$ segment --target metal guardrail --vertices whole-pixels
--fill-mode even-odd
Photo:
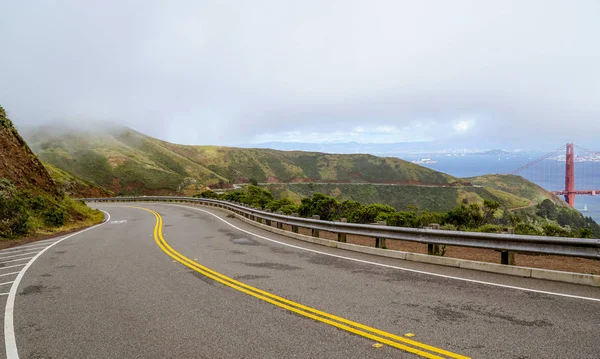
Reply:
[[[297,233],[299,228],[307,228],[312,230],[312,235],[318,237],[321,230],[338,234],[338,241],[346,242],[346,235],[355,235],[376,238],[376,247],[385,248],[385,239],[409,241],[429,244],[430,254],[437,254],[437,250],[432,253],[432,247],[443,245],[458,246],[496,250],[502,252],[501,260],[502,264],[514,264],[512,257],[514,251],[532,253],[571,256],[596,259],[600,259],[600,239],[589,239],[503,234],[408,228],[377,225],[359,224],[303,218],[274,213],[253,208],[241,204],[211,199],[187,197],[151,196],[140,197],[88,198],[81,199],[88,202],[131,202],[150,201],[187,202],[195,203],[227,209],[254,221],[271,225],[276,224],[278,228],[283,229],[283,225],[290,225],[293,232]]]

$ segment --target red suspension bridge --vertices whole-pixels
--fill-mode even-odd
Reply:
[[[539,185],[557,195],[564,196],[565,200],[571,207],[575,207],[575,195],[600,195],[600,152],[590,150],[572,143],[567,143],[565,152],[565,147],[561,147],[515,170],[511,174],[519,175]]]

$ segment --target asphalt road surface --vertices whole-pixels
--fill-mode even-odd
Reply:
[[[301,242],[258,229],[211,208],[172,204],[97,204],[111,216],[105,223],[76,234],[0,251],[0,299],[5,306],[3,344],[7,358],[401,358],[600,358],[600,288],[508,276],[410,262],[344,251]]]

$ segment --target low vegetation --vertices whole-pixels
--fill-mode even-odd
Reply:
[[[409,205],[407,210],[398,211],[392,206],[377,203],[365,204],[351,200],[340,201],[334,197],[319,193],[304,198],[298,203],[287,197],[277,199],[269,190],[256,186],[250,185],[240,189],[226,192],[221,194],[211,191],[205,191],[195,196],[238,202],[257,208],[290,214],[294,213],[307,218],[317,215],[324,220],[334,221],[345,217],[350,223],[361,223],[365,224],[385,221],[387,225],[417,228],[421,228],[434,223],[439,224],[442,229],[496,233],[506,231],[511,227],[516,234],[593,238],[600,238],[600,226],[590,218],[586,218],[572,209],[556,205],[549,199],[538,205],[518,213],[512,213],[502,208],[502,204],[496,201],[486,199],[481,203],[460,204],[448,211],[427,211]]]
[[[67,196],[62,196],[58,198],[49,195],[28,190],[19,190],[8,180],[3,177],[0,181],[0,239],[13,239],[29,235],[48,234],[102,222],[103,216],[102,212],[89,208],[85,203],[73,200]]]

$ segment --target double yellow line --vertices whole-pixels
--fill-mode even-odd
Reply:
[[[174,250],[165,240],[162,234],[163,220],[159,213],[150,209],[139,207],[132,207],[153,213],[156,219],[154,231],[154,238],[159,247],[168,255],[185,266],[229,287],[264,301],[298,314],[352,333],[407,352],[427,358],[436,359],[452,358],[457,359],[469,359],[468,357],[454,353],[380,330],[306,306],[251,286],[233,279],[210,269],[188,258]]]

